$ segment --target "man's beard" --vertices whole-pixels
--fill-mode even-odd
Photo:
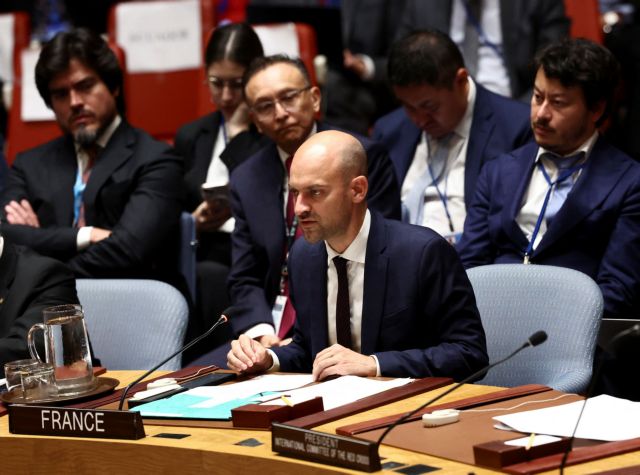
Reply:
[[[74,137],[75,142],[83,148],[85,148],[93,146],[102,132],[102,130],[90,130],[85,127],[81,127],[75,132]]]

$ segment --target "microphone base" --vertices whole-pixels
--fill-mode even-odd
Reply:
[[[528,449],[523,446],[517,446],[509,445],[503,440],[498,440],[480,444],[473,446],[475,465],[483,466],[494,469],[501,469],[507,466],[530,461],[542,457],[562,453],[569,447],[570,442],[570,438],[562,438],[559,440],[539,445],[534,445]]]

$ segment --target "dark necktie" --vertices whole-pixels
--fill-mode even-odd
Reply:
[[[82,191],[82,195],[84,192],[84,187],[86,186],[96,159],[101,149],[101,147],[97,145],[91,147],[87,147],[85,150],[87,157],[87,163],[81,177],[83,186]],[[85,213],[85,206],[83,197],[81,196],[80,208],[79,211],[76,225],[78,229],[86,226]]]
[[[351,327],[350,315],[349,292],[347,270],[347,260],[337,255],[333,260],[337,272],[338,280],[338,289],[336,303],[336,325],[337,343],[349,349],[352,349]]]

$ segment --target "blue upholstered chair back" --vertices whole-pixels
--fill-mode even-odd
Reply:
[[[509,361],[492,369],[479,384],[511,387],[526,384],[543,384],[564,392],[583,392],[588,385],[592,372],[593,360],[603,307],[603,299],[600,289],[594,281],[583,273],[571,269],[544,265],[499,264],[477,267],[467,271],[474,290],[487,339],[488,352],[491,363],[506,356],[528,339],[535,331],[544,330],[548,335],[548,340],[537,347],[526,349]]]
[[[151,368],[183,345],[189,315],[187,302],[179,291],[166,283],[150,280],[104,279],[77,279],[76,284],[79,301],[83,307],[84,313],[95,356],[101,360],[101,364],[111,370],[138,370]],[[160,368],[164,370],[178,370],[181,366],[181,357],[177,356]]]

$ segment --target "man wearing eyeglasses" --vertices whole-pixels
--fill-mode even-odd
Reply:
[[[232,322],[234,334],[245,333],[268,346],[278,345],[289,333],[295,317],[288,296],[286,264],[288,250],[295,239],[301,232],[293,215],[293,200],[289,200],[288,183],[288,167],[296,150],[310,135],[333,128],[315,120],[321,105],[320,89],[312,85],[307,71],[301,61],[278,55],[254,60],[244,76],[245,96],[253,119],[259,130],[272,140],[270,144],[236,168],[230,179],[232,211],[237,224],[232,235],[232,265],[229,280],[230,296],[238,311]],[[369,181],[370,185],[367,199],[369,207],[390,218],[400,218],[399,190],[386,149],[364,137],[357,136],[367,152]]]

